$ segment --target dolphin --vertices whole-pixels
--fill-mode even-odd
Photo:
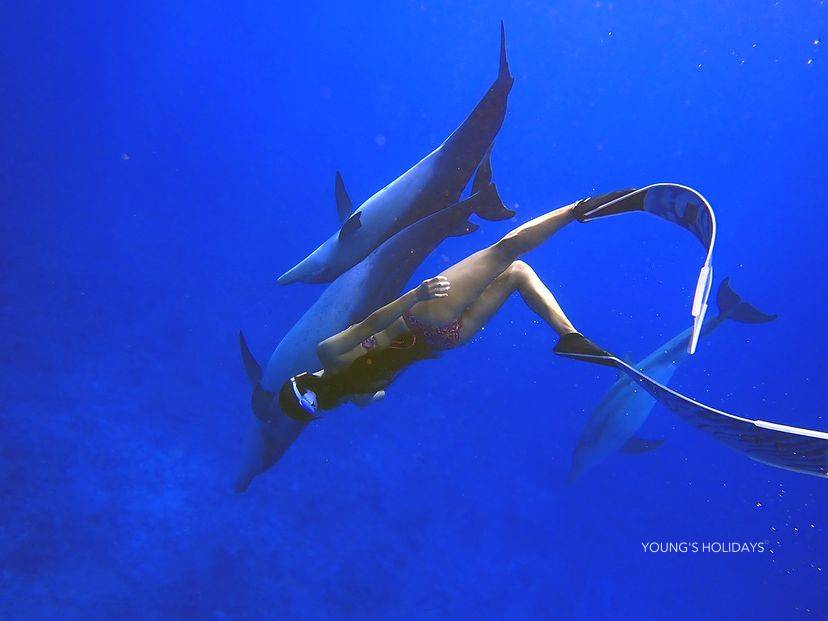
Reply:
[[[500,62],[497,78],[482,99],[466,119],[442,144],[395,180],[377,192],[354,210],[340,172],[336,174],[336,203],[341,222],[341,228],[303,260],[278,278],[279,285],[296,282],[315,283],[330,282],[363,259],[384,241],[410,224],[457,202],[475,170],[490,175],[490,155],[492,144],[504,120],[508,96],[513,83],[506,54],[505,29],[501,21]],[[492,206],[478,215],[488,220],[510,219],[515,213],[501,204]]]
[[[489,171],[482,171],[476,176],[474,185],[479,190],[468,198],[418,221],[392,236],[366,257],[332,282],[280,342],[263,370],[248,348],[244,335],[240,332],[240,349],[245,370],[253,388],[252,406],[256,414],[244,461],[235,483],[235,491],[242,492],[247,489],[254,477],[272,467],[308,425],[281,413],[273,401],[273,395],[286,379],[302,371],[314,371],[322,367],[315,352],[319,342],[361,320],[378,308],[395,299],[421,262],[447,237],[464,235],[478,230],[479,226],[467,220],[471,214],[487,213],[493,206],[502,204],[495,185],[482,181],[489,176]]]
[[[568,481],[573,482],[587,470],[598,464],[615,452],[638,453],[657,448],[664,440],[644,440],[635,436],[653,409],[656,399],[640,388],[626,375],[622,374],[593,412],[578,440],[572,456],[572,463]],[[739,297],[729,286],[729,277],[721,282],[717,295],[718,315],[704,324],[701,336],[706,337],[729,319],[737,322],[753,324],[764,323],[774,320],[777,316],[763,313]],[[688,336],[692,328],[688,328],[654,351],[635,366],[652,379],[666,385],[671,379],[681,363],[689,357],[686,345]]]

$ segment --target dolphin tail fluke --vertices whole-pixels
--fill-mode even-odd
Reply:
[[[723,280],[719,287],[717,295],[717,305],[719,309],[719,315],[725,318],[744,323],[755,324],[766,323],[776,319],[778,315],[764,313],[749,303],[742,301],[742,298],[729,286],[729,277]]]
[[[506,39],[504,22],[501,19],[500,28],[500,32],[501,36],[500,41],[500,59],[498,76],[497,81],[505,85],[507,89],[510,89],[514,81],[514,79],[510,72],[506,48]]]
[[[246,339],[241,329],[239,332],[239,341],[242,360],[245,370],[247,376],[252,385],[257,385],[261,378],[261,367],[251,352],[246,341]]]
[[[500,197],[495,184],[489,183],[484,186],[480,187],[475,179],[475,193],[468,199],[472,204],[472,208],[475,214],[486,220],[493,221],[497,221],[509,219],[515,216],[515,211],[507,208]]]

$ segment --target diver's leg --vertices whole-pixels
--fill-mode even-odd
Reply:
[[[460,317],[464,310],[475,301],[492,282],[509,267],[516,258],[541,244],[561,228],[575,220],[572,211],[575,204],[571,204],[533,219],[510,232],[495,244],[473,254],[440,273],[452,283],[448,297],[434,299],[419,303],[412,308],[412,312],[418,320],[431,325],[445,325]]]
[[[515,261],[482,291],[481,295],[462,313],[461,343],[468,342],[498,311],[512,293],[517,290],[528,307],[560,335],[576,331],[553,295],[530,266],[522,261]]]

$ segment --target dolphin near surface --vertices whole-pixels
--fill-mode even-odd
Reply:
[[[510,72],[506,53],[505,30],[501,21],[500,62],[497,78],[481,100],[466,119],[442,144],[395,180],[377,192],[354,210],[341,175],[336,174],[336,195],[337,209],[342,223],[340,228],[306,258],[278,278],[279,285],[296,282],[317,283],[330,282],[363,259],[384,241],[410,224],[457,202],[476,169],[484,173],[490,169],[489,156],[493,142],[504,120],[508,96],[514,80]],[[478,215],[489,220],[510,219],[515,213],[499,204]]]
[[[418,266],[446,237],[464,235],[477,230],[478,226],[467,220],[472,213],[484,212],[502,203],[495,186],[483,181],[490,175],[490,169],[479,172],[474,185],[480,190],[470,197],[416,222],[391,237],[359,263],[337,278],[322,294],[278,344],[263,370],[250,351],[242,333],[239,338],[242,358],[246,372],[256,393],[257,387],[274,394],[285,380],[301,371],[317,371],[321,366],[316,354],[316,345],[326,338],[365,318],[370,313],[397,297]],[[303,431],[308,424],[292,419],[278,411],[270,418],[267,412],[258,412],[253,421],[245,456],[235,483],[235,491],[245,491],[254,477],[272,467]],[[278,407],[274,404],[263,405],[254,398],[253,408]]]
[[[661,444],[662,440],[650,441],[639,439],[635,435],[653,409],[656,399],[642,389],[627,375],[621,375],[594,411],[581,434],[572,455],[572,463],[568,481],[573,482],[589,469],[597,465],[617,451],[635,453],[653,449]],[[718,315],[705,323],[701,336],[706,337],[728,320],[744,323],[756,324],[773,321],[777,316],[763,313],[741,299],[729,286],[729,279],[724,279],[720,285],[717,295]],[[687,339],[690,332],[688,328],[653,352],[634,366],[651,378],[662,384],[669,383],[680,364],[689,357],[686,347]]]

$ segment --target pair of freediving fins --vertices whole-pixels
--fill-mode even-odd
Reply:
[[[615,192],[608,196],[611,200],[598,202],[595,206],[582,210],[577,217],[582,223],[604,217],[637,211],[647,212],[685,228],[699,240],[706,252],[704,261],[698,276],[691,307],[693,322],[688,348],[690,354],[695,353],[706,313],[713,280],[712,256],[716,235],[716,218],[710,203],[697,191],[687,186],[669,183],[657,183],[638,189]]]
[[[555,350],[558,355],[577,360],[613,367],[628,376],[658,401],[688,423],[730,447],[746,454],[753,459],[769,465],[797,472],[828,478],[828,433],[765,421],[745,418],[716,409],[694,400],[654,380],[613,354],[595,345],[580,334],[574,333],[562,338]]]

